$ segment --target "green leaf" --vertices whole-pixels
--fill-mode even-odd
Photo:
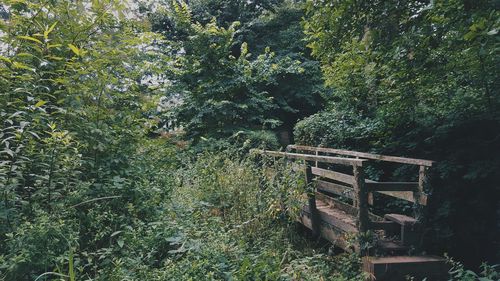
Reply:
[[[123,249],[124,243],[123,239],[119,239],[118,238],[117,243],[121,249],[122,247]]]
[[[0,60],[10,63],[12,63],[12,61],[8,58],[0,55]]]
[[[51,44],[47,45],[48,50],[49,49],[52,48],[56,48],[62,46],[62,44]]]
[[[64,59],[61,57],[52,56],[48,56],[46,57],[52,60],[60,61]]]
[[[44,38],[47,39],[48,39],[49,34],[51,33],[57,24],[58,23],[57,21],[55,22],[45,31],[44,32]]]
[[[81,52],[81,50],[79,48],[72,44],[68,44],[68,47],[78,56],[80,56]]]
[[[33,69],[28,66],[18,62],[13,61],[15,62],[12,62],[13,67],[17,69],[23,69],[33,71]]]
[[[74,258],[73,251],[71,248],[69,256],[69,271],[68,273],[70,281],[75,281],[76,279],[76,277],[74,269]]]
[[[34,42],[35,42],[39,44],[43,44],[42,41],[39,40],[33,37],[27,36],[17,36],[17,38],[22,39],[28,40]]]
[[[47,101],[41,100],[39,101],[35,104],[35,106],[36,108],[40,107],[47,103]]]

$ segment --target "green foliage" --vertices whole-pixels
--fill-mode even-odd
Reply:
[[[73,276],[72,259],[70,252],[79,247],[89,254],[85,262],[93,263],[93,256],[101,257],[100,261],[106,262],[98,252],[104,252],[106,241],[116,225],[126,222],[131,208],[126,209],[127,203],[133,205],[145,198],[153,198],[154,189],[137,189],[144,184],[151,184],[154,178],[139,174],[140,164],[137,144],[143,139],[146,120],[140,111],[148,106],[150,92],[140,88],[140,78],[151,69],[138,61],[149,59],[140,49],[157,37],[153,34],[144,32],[142,23],[124,19],[124,7],[120,1],[87,1],[75,3],[70,1],[6,1],[3,7],[8,7],[8,18],[1,22],[0,105],[0,181],[2,201],[0,205],[0,238],[1,280],[32,280],[44,272]],[[92,266],[76,259],[81,275],[87,274]],[[138,205],[135,215],[147,217],[150,207]],[[96,203],[101,201],[115,204],[101,204],[89,210]]]
[[[256,53],[264,52],[268,48],[274,51],[277,57],[290,58],[301,62],[300,66],[304,71],[299,75],[291,75],[281,76],[276,86],[272,88],[271,92],[279,106],[277,113],[284,122],[284,127],[290,131],[297,120],[317,112],[323,105],[323,97],[327,97],[329,93],[323,85],[323,81],[318,61],[311,58],[310,49],[306,47],[306,41],[301,22],[304,15],[304,4],[300,1],[283,1],[271,11],[267,11],[246,25],[242,24],[241,33],[237,40],[248,42],[249,49]]]
[[[379,134],[380,124],[375,120],[361,117],[354,112],[348,112],[339,110],[324,111],[310,116],[302,120],[296,124],[294,133],[297,142],[342,148],[357,147],[369,147]]]
[[[457,281],[477,281],[475,280],[484,281],[492,281],[500,279],[500,273],[498,270],[499,265],[494,265],[492,266],[485,263],[481,264],[479,273],[473,272],[475,271],[465,269],[463,265],[459,262],[455,261],[451,258],[448,257],[448,262],[451,266],[450,272],[450,280]]]
[[[315,250],[310,243],[302,237],[297,236],[293,225],[285,218],[287,214],[295,216],[303,188],[302,175],[289,173],[283,162],[256,162],[252,159],[238,159],[232,154],[218,154],[208,153],[200,156],[197,161],[185,164],[176,174],[177,187],[173,191],[171,200],[164,202],[165,210],[161,225],[168,226],[171,231],[170,236],[166,236],[164,255],[161,262],[162,266],[155,269],[147,268],[135,272],[137,277],[150,280],[174,279],[179,280],[292,280],[300,279],[309,280],[353,280],[357,277],[361,280],[358,261],[355,257],[344,256],[336,258],[329,257],[322,248]],[[122,272],[131,272],[125,268],[132,265],[124,262],[120,265]],[[279,175],[269,173],[269,168],[278,171]],[[313,251],[321,251],[313,255]]]
[[[313,55],[320,61],[326,84],[334,89],[326,111],[306,119],[297,124],[295,134],[298,143],[350,148],[356,150],[437,160],[432,184],[434,188],[428,216],[432,225],[427,244],[428,248],[437,253],[447,251],[466,260],[469,266],[479,266],[479,261],[498,259],[498,243],[492,243],[498,235],[494,210],[498,207],[490,195],[499,191],[494,176],[500,163],[493,155],[499,154],[500,101],[498,93],[498,23],[499,13],[495,3],[491,1],[351,1],[320,1],[310,0],[307,4],[304,26]],[[480,254],[475,252],[476,247],[486,249]],[[469,229],[482,229],[472,235]]]
[[[178,109],[178,117],[190,137],[209,136],[228,136],[244,128],[275,128],[283,123],[271,114],[278,107],[268,89],[271,86],[276,84],[278,75],[298,74],[302,71],[298,63],[287,59],[279,59],[269,50],[252,61],[248,60],[248,51],[245,43],[241,47],[241,53],[239,57],[232,56],[231,51],[236,24],[227,29],[218,27],[214,23],[210,23],[205,26],[197,25],[192,26],[194,34],[187,43],[182,45],[187,54],[180,58],[181,71],[177,87],[182,88],[184,98],[183,103]]]
[[[188,7],[184,3],[173,4],[177,34],[164,41],[160,36],[146,32],[147,24],[124,17],[129,12],[120,1],[10,1],[6,4],[8,15],[1,25],[0,96],[2,129],[0,135],[0,182],[2,189],[0,211],[0,280],[228,280],[288,280],[303,275],[315,279],[329,275],[333,261],[324,252],[309,258],[315,250],[313,244],[296,235],[291,216],[297,214],[303,182],[300,175],[286,173],[287,169],[278,167],[279,174],[268,175],[269,167],[240,155],[253,146],[278,147],[275,133],[265,129],[278,127],[281,121],[271,111],[278,106],[267,89],[283,75],[298,75],[302,70],[300,63],[285,57],[278,57],[269,50],[251,60],[246,44],[237,44],[242,54],[231,57],[237,25],[223,28],[213,22],[202,24],[193,23]],[[148,135],[158,122],[145,117],[153,112],[157,98],[153,95],[162,89],[160,85],[142,83],[146,78],[159,77],[166,68],[176,79],[175,86],[191,93],[188,100],[200,106],[191,108],[214,117],[218,123],[193,121],[189,128],[200,128],[200,140],[215,145],[208,139],[201,139],[213,127],[231,137],[227,142],[241,145],[237,154],[202,154],[196,157],[175,147],[173,140],[164,138],[149,139]],[[153,41],[184,48],[185,55],[162,54]],[[172,68],[152,64],[152,57],[167,64],[173,61]],[[241,123],[230,127],[229,116],[239,116]],[[338,271],[336,276],[352,276],[356,274]],[[180,113],[190,115],[187,104]],[[191,82],[200,78],[199,89]],[[181,38],[187,34],[192,37],[185,42]]]
[[[275,10],[276,6],[283,1],[275,0],[249,1],[239,0],[226,1],[209,0],[197,0],[188,2],[192,12],[194,21],[206,24],[210,22],[215,18],[218,26],[227,27],[237,20],[244,25],[251,22],[262,14],[266,12]]]
[[[38,1],[10,0],[0,3],[0,244],[0,280],[364,280],[357,255],[329,256],[327,248],[300,235],[295,220],[304,199],[304,176],[291,171],[289,162],[246,155],[254,147],[278,149],[277,131],[289,130],[296,120],[317,111],[323,98],[329,101],[327,110],[303,119],[296,127],[296,139],[302,143],[388,152],[405,150],[411,155],[441,159],[436,169],[441,181],[460,188],[445,188],[433,195],[472,198],[464,185],[482,186],[482,194],[490,194],[492,176],[499,168],[497,156],[499,123],[495,49],[499,14],[485,2],[455,1],[426,4],[404,1],[392,6],[382,1],[336,1],[334,6],[312,1],[306,3],[307,18],[302,22],[304,3],[293,1],[220,1],[216,0],[174,1],[163,6],[139,2],[137,11],[126,6],[129,2],[111,0],[85,1]],[[494,196],[483,196],[472,202],[450,201],[434,208],[435,237],[446,238],[463,233],[444,223],[452,215],[462,219],[461,206],[485,206],[476,213],[490,212],[496,202]],[[189,150],[181,149],[186,144],[166,133],[153,137],[153,128],[162,128],[164,120],[178,123],[196,145]],[[451,275],[458,280],[497,279],[496,267],[483,266],[480,274],[472,273],[456,262]],[[179,104],[166,113],[156,109],[160,95],[180,97]],[[323,87],[319,63],[311,59],[303,36],[307,36],[314,55],[320,60],[325,80],[334,90],[331,94]],[[485,241],[494,241],[485,221],[475,224]],[[369,170],[371,177],[381,175]],[[406,170],[396,171],[404,177]]]
[[[272,42],[270,33],[263,38],[258,38],[254,32],[272,27],[278,32],[291,22],[295,29],[283,32],[279,40],[281,45],[274,44],[277,49],[302,36],[300,29],[300,9],[287,2],[287,6],[283,5],[276,13],[256,12],[255,19],[259,23],[239,22],[228,22],[214,17],[210,21],[206,21],[198,8],[207,6],[207,12],[213,14],[226,13],[226,6],[211,6],[210,1],[196,1],[189,7],[183,3],[175,3],[152,16],[153,26],[171,40],[164,47],[176,57],[176,61],[166,75],[172,82],[167,95],[179,95],[181,100],[179,105],[170,110],[168,117],[176,120],[187,133],[187,137],[198,141],[200,137],[221,138],[233,136],[236,132],[254,130],[274,130],[281,126],[289,128],[298,118],[316,110],[321,89],[321,81],[317,80],[318,67],[301,53],[305,48],[304,44],[295,44],[293,51],[278,54],[263,45]],[[317,77],[309,83],[303,83],[309,77]],[[229,6],[239,1],[230,1]],[[169,23],[163,28],[161,23]],[[257,54],[250,53],[254,48]]]
[[[407,1],[390,4],[384,1],[374,1],[359,3],[355,1],[343,1],[330,5],[313,1],[308,1],[308,20],[304,23],[314,55],[320,59],[327,84],[335,88],[335,96],[343,102],[368,115],[375,111],[388,121],[396,122],[402,118],[416,118],[428,115],[439,118],[457,114],[464,116],[492,112],[498,107],[498,95],[494,95],[492,91],[497,86],[495,76],[497,61],[495,54],[495,32],[498,28],[498,15],[491,1],[434,1],[430,3],[415,1]]]

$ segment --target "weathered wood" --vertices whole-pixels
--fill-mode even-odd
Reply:
[[[372,206],[374,205],[374,199],[373,192],[368,192],[368,204]]]
[[[419,169],[418,189],[417,191],[421,193],[425,192],[424,191],[425,186],[427,182],[427,172],[428,168],[424,166],[420,166]]]
[[[317,190],[321,191],[326,192],[332,193],[337,195],[346,197],[350,199],[354,199],[354,196],[352,187],[342,185],[321,180],[316,180],[317,184]]]
[[[310,161],[315,161],[325,163],[338,164],[342,165],[355,166],[362,166],[364,161],[367,160],[359,159],[347,158],[327,156],[317,156],[308,154],[292,153],[275,151],[271,151],[254,149],[253,148],[252,152],[256,152],[265,155],[277,157],[282,157],[294,159],[300,159]]]
[[[306,162],[305,169],[305,173],[307,189],[309,190],[308,195],[308,205],[311,216],[311,228],[313,236],[318,237],[319,237],[320,233],[320,223],[321,219],[318,212],[316,205],[315,191],[314,190],[313,184],[314,184],[313,180],[313,176],[311,171],[311,167],[310,163]]]
[[[363,167],[353,166],[353,170],[354,178],[353,187],[355,191],[356,196],[355,205],[358,209],[358,213],[357,217],[358,221],[358,228],[360,232],[367,232],[369,224],[368,209],[368,195],[365,188],[365,181]]]
[[[352,185],[354,182],[354,177],[350,175],[333,171],[315,167],[312,167],[312,172],[313,174],[318,176],[328,178],[337,181],[345,183]]]
[[[414,203],[416,202],[414,196],[413,192],[407,191],[377,191],[377,193],[383,194],[389,196],[408,201]],[[419,196],[419,204],[424,206],[427,205],[427,195],[423,194]]]
[[[418,191],[418,189],[419,183],[415,182],[366,182],[366,186],[368,191],[410,191],[414,192]]]
[[[419,172],[418,185],[417,190],[414,191],[413,196],[414,202],[422,202],[424,199],[426,204],[427,198],[425,195],[424,190],[425,186],[427,183],[427,171],[428,167],[422,166],[419,167]],[[414,216],[419,218],[422,214],[422,209],[420,206],[416,205],[414,209]],[[420,204],[423,205],[427,205],[425,204]]]
[[[287,152],[256,150],[261,154],[290,159],[297,159],[304,160],[305,165],[294,162],[292,169],[302,168],[305,173],[308,193],[308,204],[302,208],[300,221],[312,230],[314,236],[321,236],[347,250],[352,250],[360,253],[360,245],[347,241],[345,233],[361,233],[370,230],[382,230],[389,239],[385,239],[381,231],[375,232],[380,236],[375,249],[381,253],[391,254],[406,253],[410,247],[415,247],[420,240],[421,234],[420,223],[413,218],[397,214],[389,214],[385,216],[386,222],[379,217],[369,212],[368,204],[373,204],[373,196],[375,192],[415,203],[415,212],[419,214],[421,209],[420,205],[427,205],[427,196],[424,191],[427,180],[427,169],[432,165],[432,161],[372,154],[342,150],[297,146],[287,146]],[[418,182],[376,182],[365,178],[363,164],[368,160],[328,156],[335,153],[342,155],[368,159],[416,165],[420,166]],[[320,163],[347,165],[353,167],[353,174],[343,173],[330,170]],[[292,149],[310,151],[315,153],[288,153]],[[343,198],[351,199],[354,206],[339,200]],[[354,249],[349,247],[349,245],[355,245]]]
[[[316,199],[322,201],[326,203],[332,207],[343,211],[353,216],[357,216],[357,209],[351,205],[341,201],[319,192],[317,192],[316,195]],[[383,218],[369,212],[369,216],[370,220],[375,221],[381,221],[384,219]]]
[[[358,157],[366,159],[376,160],[406,164],[419,165],[430,167],[432,166],[434,162],[429,160],[410,158],[391,156],[381,155],[369,153],[360,152],[329,148],[315,147],[295,145],[289,145],[286,149],[293,149],[301,151],[309,151],[314,152],[316,151],[341,155]]]
[[[405,246],[412,246],[417,249],[421,243],[420,238],[422,234],[422,229],[421,225],[417,219],[407,216],[399,214],[386,214],[384,217],[385,219],[396,223],[401,225],[400,235],[400,239],[401,243]]]
[[[369,223],[369,228],[373,230],[382,230],[389,233],[395,233],[399,231],[401,226],[398,224],[394,222],[390,221],[373,221]]]
[[[398,235],[403,245],[408,246],[412,245],[416,246],[422,230],[421,226],[418,220],[412,217],[407,216],[400,214],[385,214],[384,217],[385,222],[391,222],[399,225],[399,229],[394,229],[391,231],[390,229],[386,230],[386,236],[393,236]]]
[[[418,224],[418,221],[414,218],[405,215],[399,214],[386,214],[385,216],[384,214],[384,219],[391,221],[403,226],[408,226]]]
[[[350,215],[344,213],[344,215],[337,210],[328,207],[324,205],[317,205],[319,217],[321,218],[321,223],[326,223],[339,230],[339,231],[353,233],[357,233],[358,231],[354,223],[354,217],[346,218]],[[309,206],[305,205],[303,211],[310,214]],[[352,219],[352,223],[350,222]]]
[[[336,199],[320,193],[316,193],[316,198],[325,202],[331,206],[332,208],[336,208],[341,210],[354,216],[357,214],[357,209],[351,205],[348,204],[344,202],[342,202]]]
[[[446,263],[446,259],[433,256],[393,256],[391,257],[363,257],[363,270],[368,273],[370,281],[393,281],[406,280],[408,275],[416,279],[414,280],[423,280],[436,281],[447,280],[449,267]]]
[[[359,252],[359,247],[354,243],[348,243],[345,233],[338,231],[323,224],[320,228],[321,237],[322,237],[330,242],[334,245],[348,252]],[[299,222],[311,230],[311,218],[306,215],[300,215]]]
[[[380,254],[391,255],[396,255],[405,254],[408,252],[409,248],[408,246],[404,246],[400,241],[387,239],[381,239],[376,242],[376,247],[377,249]]]

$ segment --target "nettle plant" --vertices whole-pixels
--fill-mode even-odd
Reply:
[[[141,93],[140,79],[148,70],[146,63],[131,63],[135,59],[145,59],[149,56],[141,49],[156,37],[152,33],[138,32],[143,28],[140,22],[125,21],[121,1],[81,1],[77,4],[64,1],[53,2],[37,1],[7,1],[9,17],[2,22],[2,46],[0,76],[1,90],[0,94],[2,131],[2,166],[4,184],[12,184],[13,170],[17,171],[17,176],[28,176],[18,163],[37,171],[37,167],[28,166],[37,154],[49,155],[48,164],[58,160],[57,153],[68,153],[70,142],[76,150],[72,152],[81,159],[81,164],[91,172],[84,176],[99,178],[101,171],[108,166],[116,167],[126,162],[118,153],[131,145],[143,131],[142,107],[149,96]],[[25,185],[31,179],[23,178],[21,185]]]
[[[143,114],[154,98],[151,91],[140,82],[143,76],[156,70],[148,62],[154,52],[150,47],[152,41],[158,39],[157,35],[147,32],[144,23],[127,17],[124,1],[8,1],[0,5],[6,16],[0,22],[0,184],[1,189],[0,218],[0,253],[4,253],[9,244],[24,234],[15,232],[20,224],[36,220],[37,216],[56,216],[78,201],[85,200],[90,191],[92,196],[99,197],[101,193],[109,195],[105,188],[117,182],[117,177],[126,173],[137,143],[144,134],[147,120]],[[21,271],[25,278],[44,269],[33,267],[30,271]],[[12,278],[23,278],[11,267]],[[22,253],[8,250],[10,259]],[[20,258],[19,269],[23,262],[31,262],[28,258]]]

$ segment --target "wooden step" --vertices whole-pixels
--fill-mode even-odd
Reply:
[[[356,208],[349,204],[341,201],[333,197],[328,195],[321,192],[316,192],[315,195],[317,200],[315,201],[321,201],[324,203],[328,204],[331,208],[338,209],[339,209],[354,217],[355,217],[358,211]],[[378,216],[371,213],[369,213],[369,218],[373,221],[382,221],[383,219],[384,218]]]
[[[316,207],[320,216],[322,223],[327,224],[336,229],[343,232],[352,233],[357,233],[358,231],[356,227],[356,222],[355,217],[339,209],[333,208],[331,206],[320,200],[316,200]],[[305,205],[303,208],[303,211],[310,214],[309,206]]]
[[[398,255],[405,254],[409,251],[409,247],[404,245],[399,241],[395,240],[381,239],[382,240],[378,240],[376,246],[379,253],[386,255]]]
[[[449,268],[444,258],[433,256],[394,256],[390,257],[363,257],[363,270],[369,274],[368,280],[385,281],[394,281],[407,280],[406,277],[413,277],[417,280],[421,280],[424,278],[429,281],[438,281],[447,279],[447,273]]]
[[[332,227],[328,224],[322,223],[320,227],[320,233],[321,237],[333,244],[333,245],[342,249],[348,252],[359,252],[359,246],[355,243],[349,243],[348,238],[345,232],[339,230]],[[307,228],[312,229],[312,224],[311,219],[309,214],[303,211],[299,218],[299,222]]]
[[[384,217],[386,220],[395,222],[403,226],[408,226],[415,225],[419,223],[415,218],[400,214],[386,214]]]
[[[422,226],[419,221],[411,217],[399,214],[387,214],[383,217],[388,221],[394,222],[402,226],[399,232],[401,243],[406,246],[412,246],[418,248],[420,245],[422,233]],[[391,235],[395,233],[387,232],[386,234]]]

